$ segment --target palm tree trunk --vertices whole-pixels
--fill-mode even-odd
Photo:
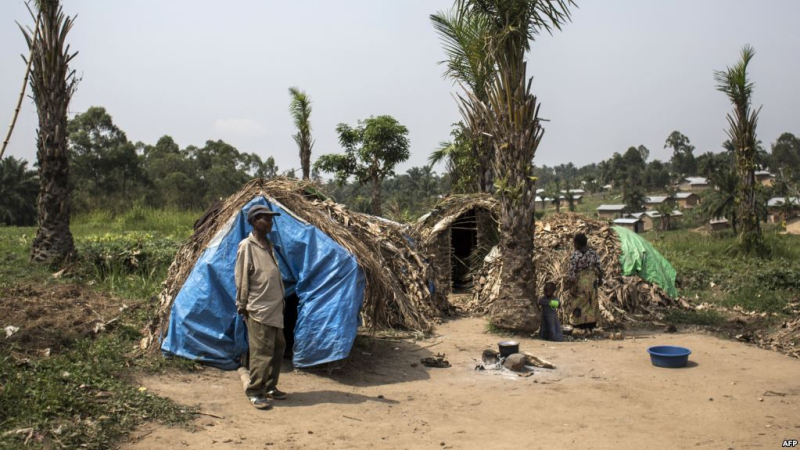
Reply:
[[[71,211],[69,185],[69,169],[66,148],[66,138],[61,130],[66,130],[66,115],[61,126],[50,126],[46,128],[54,131],[45,131],[40,115],[40,129],[38,141],[40,190],[37,209],[38,215],[38,227],[37,234],[32,243],[31,260],[36,262],[55,261],[67,258],[74,253],[74,242],[69,228]]]
[[[24,30],[25,37],[31,51],[32,65],[30,80],[32,95],[37,107],[39,126],[37,138],[37,154],[40,185],[38,203],[38,230],[32,244],[31,261],[55,261],[66,258],[74,253],[74,241],[69,229],[70,215],[70,193],[68,180],[69,172],[66,131],[68,106],[76,85],[74,74],[69,68],[69,62],[76,54],[69,55],[65,39],[72,25],[72,19],[63,14],[59,1],[35,2],[41,15],[40,32],[32,37]]]
[[[311,148],[303,148],[301,151],[301,163],[303,176],[303,180],[310,180],[310,162]]]
[[[741,239],[744,246],[747,251],[756,251],[760,250],[762,245],[760,223],[757,213],[757,203],[755,185],[756,185],[754,171],[755,163],[754,152],[751,148],[751,151],[741,151],[742,155],[737,155],[737,170],[739,177],[739,189],[737,213],[741,223]]]
[[[523,187],[520,198],[514,199],[502,194],[500,198],[500,234],[499,251],[502,256],[502,270],[500,276],[500,292],[490,313],[490,321],[497,327],[516,330],[533,331],[539,327],[540,318],[535,307],[536,288],[532,255],[534,254],[534,212],[535,190],[533,182],[525,174],[524,170],[511,171],[513,166],[523,163],[527,160],[516,150],[509,148],[502,152],[496,152],[496,165],[498,172],[508,174],[508,184]]]

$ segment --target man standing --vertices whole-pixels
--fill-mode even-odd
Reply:
[[[250,380],[245,392],[252,404],[259,409],[271,409],[270,398],[280,400],[286,399],[286,394],[277,389],[282,359],[286,345],[283,333],[284,319],[284,289],[281,276],[271,242],[266,237],[271,230],[274,216],[281,215],[262,205],[255,205],[248,211],[247,219],[253,229],[250,235],[239,243],[235,268],[236,297],[237,311],[246,321],[249,345],[249,366]]]

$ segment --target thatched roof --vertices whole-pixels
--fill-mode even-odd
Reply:
[[[600,290],[599,301],[603,325],[610,325],[654,316],[656,307],[681,306],[680,300],[671,298],[657,285],[649,283],[637,276],[623,276],[620,261],[621,248],[618,236],[607,222],[590,219],[578,214],[562,213],[550,215],[536,223],[533,259],[536,271],[537,289],[541,289],[546,281],[554,281],[557,286],[556,296],[562,300],[564,307],[560,309],[562,315],[571,310],[567,283],[568,259],[573,249],[574,234],[582,233],[587,236],[589,246],[595,249],[600,256],[606,283]],[[467,307],[470,311],[480,314],[487,314],[498,295],[501,286],[499,282],[502,269],[502,259],[496,248],[486,257],[484,266],[476,277],[474,295]]]
[[[429,248],[435,241],[438,235],[449,228],[462,215],[472,210],[483,209],[495,214],[499,211],[499,204],[495,198],[487,194],[465,194],[461,195],[450,195],[437,204],[433,210],[421,217],[412,226],[412,233],[423,249]]]
[[[278,201],[297,217],[315,226],[354,255],[365,276],[365,291],[361,314],[364,325],[375,328],[391,328],[396,327],[425,332],[430,331],[436,319],[453,309],[444,296],[429,294],[428,283],[432,278],[429,266],[406,238],[402,226],[376,217],[351,211],[321,194],[313,184],[280,178],[271,180],[255,179],[246,184],[240,191],[226,199],[219,208],[209,210],[193,236],[180,248],[170,268],[159,297],[159,307],[156,315],[146,330],[148,337],[143,340],[142,347],[154,347],[165,332],[173,302],[208,243],[234,214],[238,213],[250,200],[259,195]]]

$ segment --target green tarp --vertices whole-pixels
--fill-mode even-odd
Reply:
[[[649,242],[631,230],[622,227],[614,226],[614,230],[620,238],[622,252],[620,258],[623,275],[627,276],[636,275],[648,282],[658,285],[672,298],[677,298],[678,294],[675,286],[676,272],[672,266]]]

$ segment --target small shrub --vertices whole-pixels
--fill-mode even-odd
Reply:
[[[665,319],[666,322],[674,324],[694,325],[713,326],[718,326],[724,322],[724,317],[716,311],[712,310],[704,310],[700,311],[694,310],[688,310],[672,309],[667,312]]]

